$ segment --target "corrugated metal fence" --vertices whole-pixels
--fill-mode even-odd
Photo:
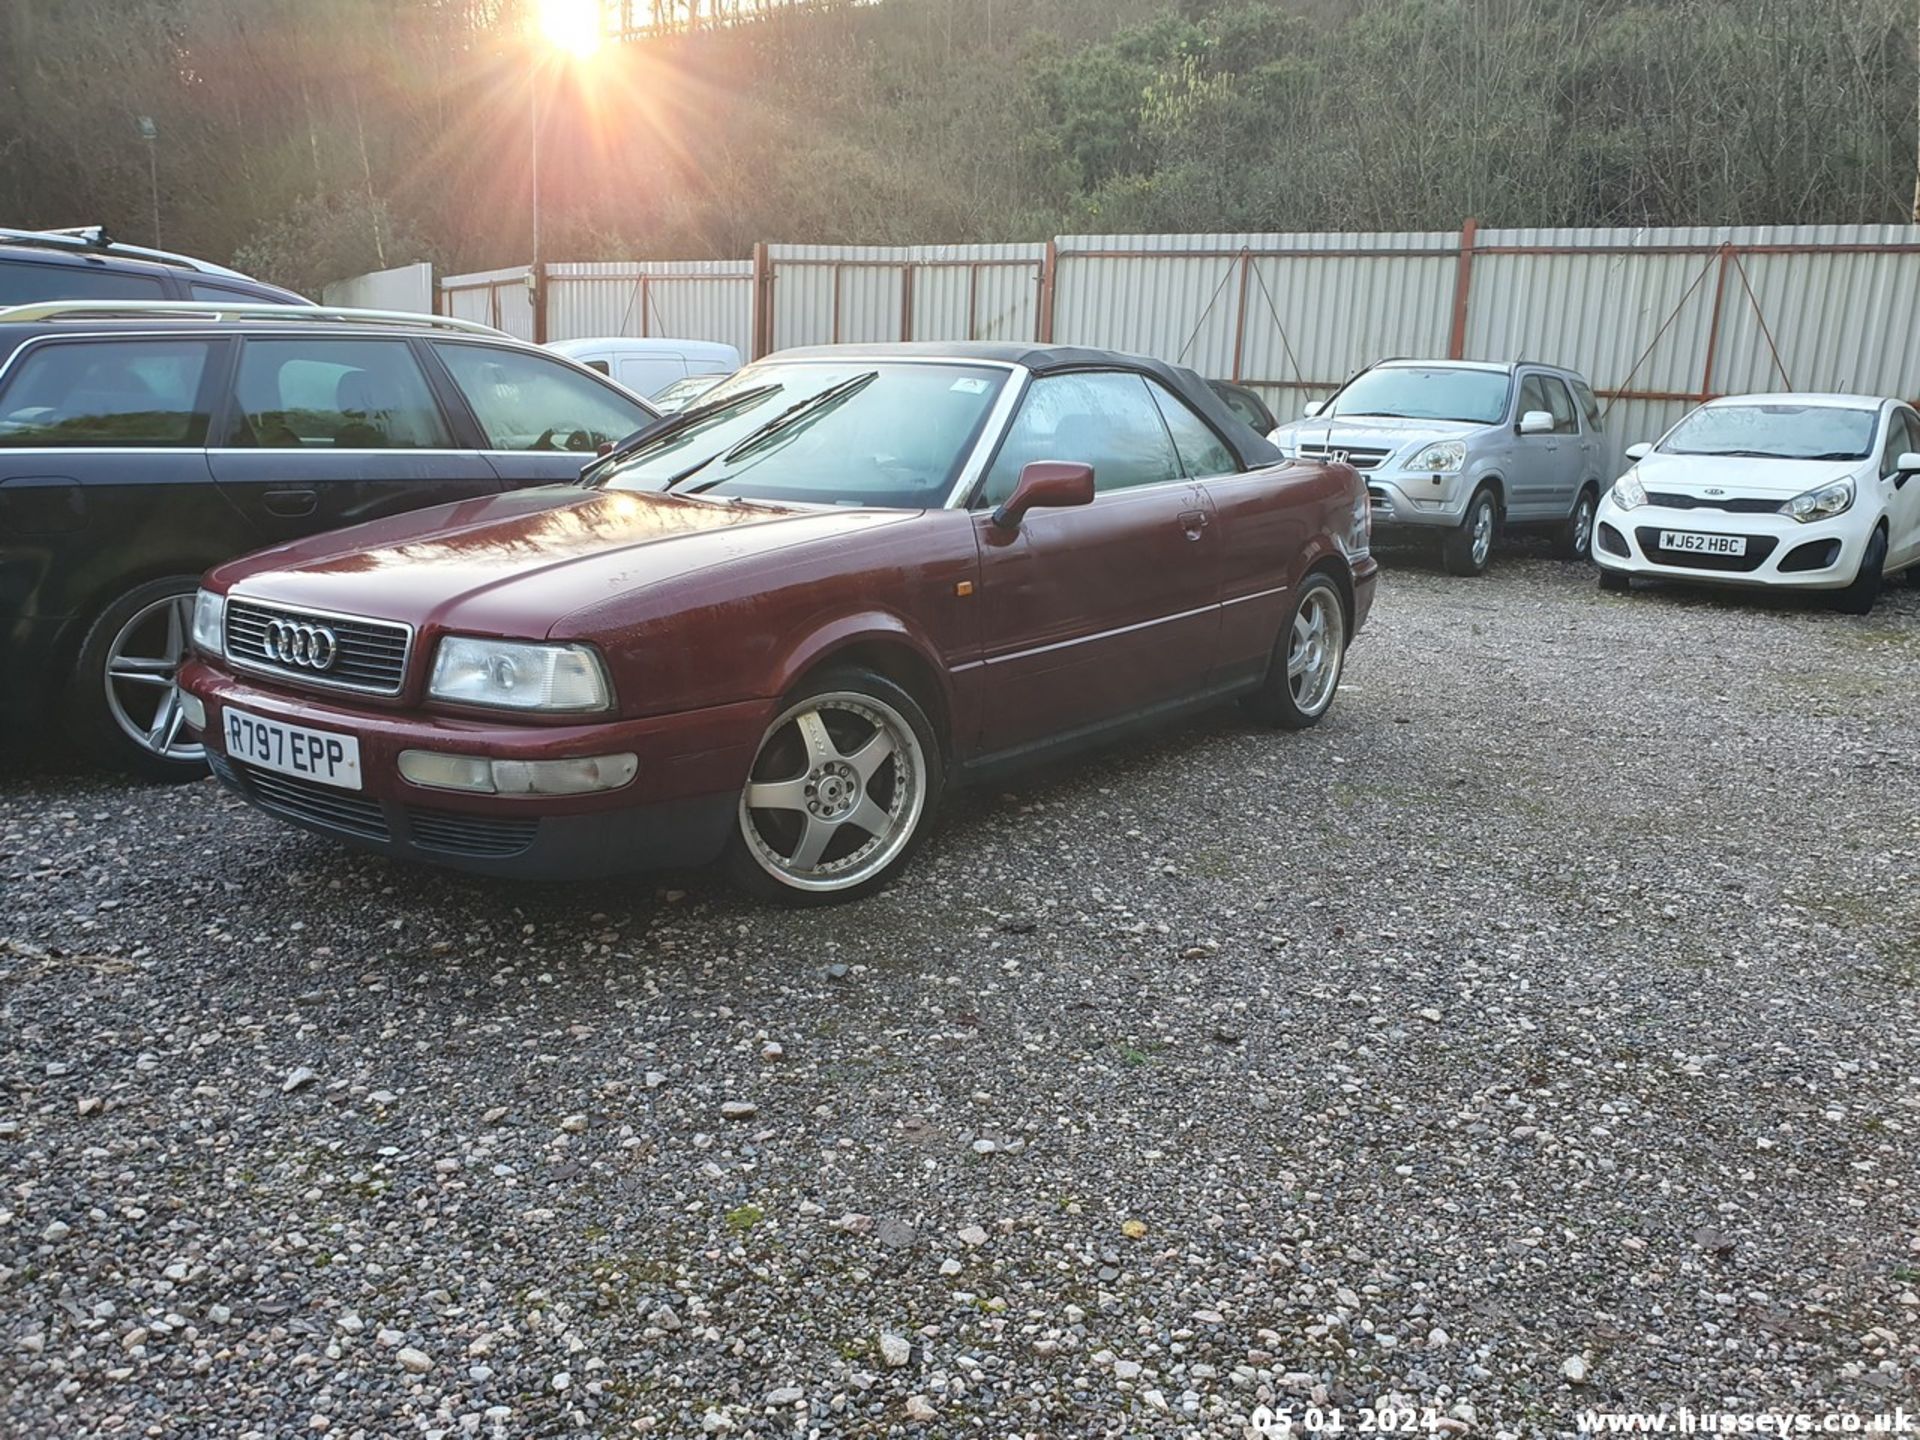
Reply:
[[[1458,231],[1380,234],[1252,234],[1060,237],[1045,244],[887,247],[757,245],[750,261],[546,265],[544,313],[536,312],[526,268],[446,278],[439,286],[441,312],[486,321],[528,338],[647,333],[726,341],[753,355],[804,344],[909,339],[1057,340],[1154,354],[1260,388],[1284,417],[1367,363],[1390,355],[1555,361],[1585,373],[1605,400],[1615,448],[1656,435],[1695,402],[1716,394],[1773,389],[1840,389],[1920,398],[1920,351],[1906,335],[1920,298],[1920,228],[1887,226],[1483,230],[1470,221]]]

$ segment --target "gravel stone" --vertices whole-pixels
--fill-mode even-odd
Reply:
[[[329,1435],[721,1435],[1242,1436],[1253,1408],[1433,1406],[1448,1433],[1511,1440],[1573,1433],[1579,1408],[1891,1411],[1920,1383],[1920,587],[1895,586],[1864,620],[1805,603],[1647,587],[1619,597],[1522,539],[1474,582],[1396,549],[1334,712],[1315,730],[1277,735],[1229,710],[952,799],[902,883],[846,908],[770,909],[707,874],[524,886],[389,863],[266,819],[208,782],[154,789],[11,747],[0,785],[0,1433],[12,1435]]]

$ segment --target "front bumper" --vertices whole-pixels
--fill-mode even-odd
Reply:
[[[718,857],[728,838],[742,786],[773,711],[773,702],[751,702],[646,719],[545,726],[459,719],[413,712],[376,712],[248,681],[197,659],[183,668],[180,684],[206,706],[208,759],[218,779],[254,806],[282,820],[355,846],[408,860],[511,878],[574,879],[705,864]],[[638,775],[620,790],[573,796],[479,795],[414,785],[398,774],[397,756],[409,748],[497,758],[532,760],[631,752],[640,758]],[[364,789],[351,791],[250,766],[227,755],[222,716],[229,706],[286,723],[350,735],[359,742]]]
[[[1704,508],[1679,509],[1647,504],[1623,511],[1608,496],[1599,507],[1591,552],[1593,561],[1605,570],[1636,576],[1672,578],[1707,584],[1817,590],[1843,588],[1856,578],[1874,519],[1857,507],[1827,520],[1804,524],[1778,513],[1744,513]],[[1659,544],[1661,533],[1669,531],[1716,536],[1737,536],[1746,542],[1742,555],[1714,555],[1668,550]]]
[[[1360,473],[1371,500],[1373,525],[1377,528],[1413,527],[1445,529],[1459,527],[1464,517],[1469,491],[1460,474],[1440,475],[1382,468]]]

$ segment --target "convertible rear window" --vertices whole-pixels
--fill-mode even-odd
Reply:
[[[941,506],[978,439],[1008,372],[988,366],[852,359],[761,363],[738,372],[659,428],[658,433],[597,479],[604,488],[702,493],[803,503],[915,509]]]

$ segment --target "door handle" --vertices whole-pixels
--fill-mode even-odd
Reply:
[[[313,514],[317,506],[317,491],[307,488],[270,490],[263,493],[263,504],[267,511],[274,515],[287,518],[301,518]]]
[[[1198,541],[1201,537],[1207,522],[1206,512],[1198,510],[1189,510],[1181,513],[1179,517],[1187,539],[1191,541]]]

